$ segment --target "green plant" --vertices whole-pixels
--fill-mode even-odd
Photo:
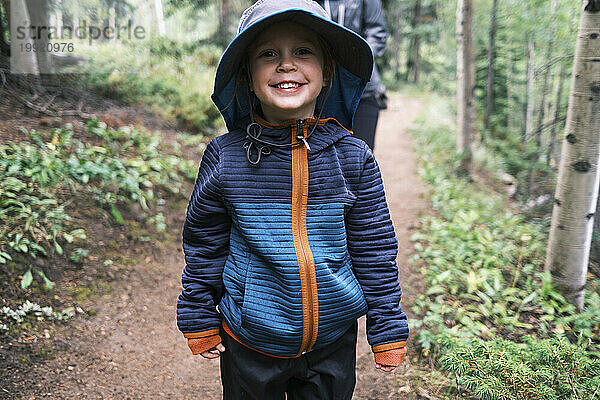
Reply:
[[[48,279],[43,271],[37,268],[30,268],[23,276],[21,283],[21,289],[25,289],[29,287],[33,281],[33,276],[32,271],[34,271],[43,281],[45,285],[48,290],[52,290],[54,287],[54,283]]]
[[[88,131],[102,140],[102,145],[91,145],[74,138],[71,125],[49,131],[22,131],[30,140],[16,144],[11,142],[0,145],[0,264],[5,264],[13,259],[14,254],[19,253],[32,259],[50,254],[63,255],[65,244],[76,244],[87,240],[86,230],[74,226],[73,212],[76,208],[71,195],[90,196],[101,206],[109,210],[117,223],[122,224],[126,222],[116,205],[138,202],[145,212],[149,212],[152,205],[162,200],[156,194],[165,191],[172,194],[180,194],[186,179],[193,179],[195,174],[195,163],[166,153],[160,146],[160,135],[140,128],[122,127],[114,131],[96,119],[87,122]],[[52,289],[53,285],[41,269],[25,267],[20,286],[26,290],[33,282],[34,275],[40,277],[47,288]],[[76,263],[87,255],[87,250],[76,248],[68,257]],[[160,213],[151,219],[159,232],[165,229],[164,216]]]
[[[585,350],[585,345],[574,345],[563,337],[540,340],[527,335],[520,344],[512,341],[500,339],[489,341],[478,339],[463,340],[451,337],[445,337],[440,341],[444,352],[440,359],[442,368],[456,376],[458,386],[482,400],[535,400],[592,399],[599,394],[600,382],[600,361]]]
[[[69,258],[70,260],[76,263],[81,263],[85,257],[89,256],[89,250],[81,248],[75,248],[71,253],[70,257]]]
[[[198,131],[214,130],[222,124],[219,112],[210,99],[214,71],[222,50],[216,46],[199,42],[185,43],[167,38],[152,38],[141,42],[81,47],[89,61],[86,66],[78,67],[78,72],[85,72],[81,77],[81,84],[87,88],[128,103],[143,103],[164,119],[180,123],[187,129]]]
[[[0,332],[8,333],[11,327],[15,328],[25,322],[29,319],[33,321],[40,321],[45,319],[49,320],[62,321],[72,318],[75,314],[75,307],[69,307],[60,312],[54,311],[52,307],[42,307],[36,303],[31,302],[28,300],[23,303],[15,310],[5,306],[0,309]]]
[[[433,98],[425,115],[437,115],[435,120],[422,120],[413,128],[422,165],[420,175],[430,186],[430,200],[434,213],[421,219],[419,229],[412,237],[416,254],[411,259],[412,264],[420,266],[426,282],[426,292],[418,296],[413,307],[414,313],[423,317],[412,325],[419,328],[416,337],[424,355],[440,361],[452,359],[452,351],[448,347],[451,339],[464,344],[465,352],[476,343],[505,339],[504,345],[519,348],[527,335],[542,339],[560,336],[574,344],[572,348],[582,357],[595,357],[599,356],[600,316],[597,311],[600,307],[599,281],[589,280],[584,313],[579,313],[553,287],[549,275],[543,271],[548,225],[548,220],[529,219],[513,211],[503,195],[482,184],[476,185],[454,174],[454,123],[447,100]],[[511,393],[506,382],[494,381],[493,371],[485,378],[465,374],[460,383],[463,388],[468,388],[478,399],[505,398],[537,398],[510,394],[505,397],[492,397],[504,393]],[[527,367],[515,357],[510,359],[510,368],[519,371]],[[584,385],[586,379],[574,374],[574,385]],[[469,360],[478,365],[476,356],[471,354]],[[551,349],[541,345],[540,351]]]

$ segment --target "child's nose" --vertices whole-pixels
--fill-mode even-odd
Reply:
[[[296,67],[291,57],[287,56],[283,56],[277,68],[278,72],[288,72],[296,70]]]

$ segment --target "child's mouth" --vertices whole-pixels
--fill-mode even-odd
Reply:
[[[297,89],[304,85],[304,83],[292,82],[282,82],[271,86],[278,89],[288,90],[292,90]]]

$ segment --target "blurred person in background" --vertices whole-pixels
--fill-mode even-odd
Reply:
[[[381,0],[316,0],[327,12],[334,21],[359,34],[369,43],[376,59],[383,55],[387,38],[386,26]],[[354,134],[367,143],[373,151],[375,135],[380,110],[387,108],[387,97],[376,65],[374,65],[372,76],[364,91],[354,117]]]

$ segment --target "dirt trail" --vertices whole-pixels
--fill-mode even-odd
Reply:
[[[96,306],[97,317],[77,323],[70,337],[64,339],[65,352],[43,366],[48,372],[35,392],[47,394],[43,398],[60,399],[184,399],[216,400],[221,398],[218,362],[192,356],[176,326],[175,311],[183,260],[179,242],[161,244],[156,252],[134,267],[133,279],[120,285],[109,298],[99,300]],[[411,139],[406,131],[422,107],[422,101],[406,98],[393,98],[389,109],[383,112],[380,119],[376,145],[376,156],[383,172],[387,196],[400,245],[398,260],[404,293],[403,304],[410,304],[418,290],[418,276],[407,270],[406,261],[410,253],[410,228],[425,205],[420,198],[422,187],[415,175],[416,162]],[[356,399],[403,399],[403,376],[409,367],[407,362],[388,375],[375,370],[372,356],[364,334],[364,321],[363,317],[358,349]],[[183,210],[179,219],[169,222],[182,226]]]

